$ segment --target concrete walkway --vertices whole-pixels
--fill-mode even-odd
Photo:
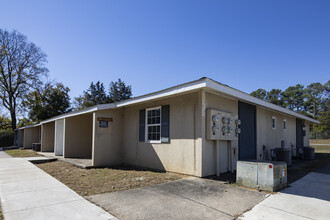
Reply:
[[[23,158],[11,158],[2,151],[0,151],[0,197],[5,220],[14,219],[80,219],[115,219],[114,217],[99,207],[89,202],[80,196],[63,184]]]
[[[188,177],[183,179],[167,183],[140,188],[97,195],[87,197],[92,201],[122,219],[128,220],[149,219],[155,219],[159,220],[164,219],[179,219],[201,219],[205,220],[222,219],[231,220],[253,207],[265,198],[265,194],[260,192],[246,190],[216,181],[192,177]]]
[[[289,187],[278,193],[270,196],[257,205],[250,211],[244,214],[239,219],[249,220],[266,219],[288,219],[292,220],[297,219],[330,219],[330,175],[320,173],[312,172],[301,179],[295,182]]]

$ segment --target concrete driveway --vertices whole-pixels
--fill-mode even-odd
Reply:
[[[253,207],[265,198],[266,194],[259,192],[246,190],[233,186],[227,185],[221,182],[212,180],[191,177],[167,183],[136,189],[111,193],[102,194],[88,197],[88,199],[105,209],[118,218],[126,220],[133,219],[233,219]]]

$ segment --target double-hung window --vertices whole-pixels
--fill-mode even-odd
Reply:
[[[146,109],[146,141],[151,142],[160,142],[161,140],[161,107],[154,107],[156,108],[152,108]]]
[[[165,105],[163,106],[155,107],[143,109],[140,109],[139,114],[139,141],[149,143],[170,143],[170,105]]]

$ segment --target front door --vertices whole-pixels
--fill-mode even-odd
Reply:
[[[256,159],[256,106],[246,103],[242,102],[238,102],[238,116],[241,121],[241,125],[240,126],[241,132],[239,136],[239,160],[245,160]]]
[[[301,150],[303,149],[303,121],[300,119],[296,119],[296,156],[299,157],[300,151]]]

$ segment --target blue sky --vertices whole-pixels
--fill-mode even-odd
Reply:
[[[46,1],[42,0],[18,1],[1,1],[0,28],[10,30],[15,29],[24,34],[47,54],[50,78],[63,83],[71,89],[71,96],[76,97],[89,87],[90,82],[101,80],[107,87],[110,82],[120,78],[133,87],[133,96],[138,96],[206,76],[248,93],[259,88],[269,89],[274,88],[284,89],[291,85],[299,83],[306,85],[313,82],[324,83],[330,79],[330,0],[309,1],[299,0],[254,1],[238,0],[216,1],[182,1],[178,0],[118,1],[103,0],[77,1]]]

